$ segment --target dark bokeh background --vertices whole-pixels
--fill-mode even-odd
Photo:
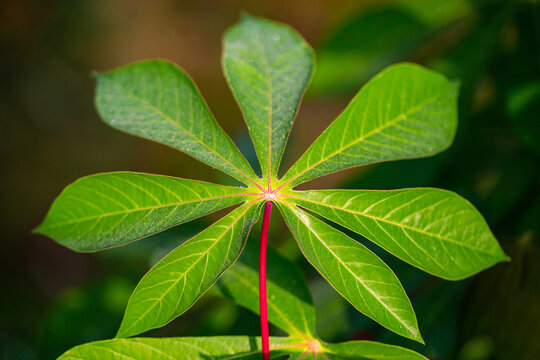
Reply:
[[[114,131],[99,120],[92,103],[94,85],[90,75],[92,70],[102,71],[144,58],[165,58],[181,65],[195,80],[220,123],[252,160],[250,143],[239,112],[220,72],[221,34],[237,20],[241,10],[291,24],[314,46],[319,56],[318,71],[295,124],[283,168],[289,166],[343,108],[363,83],[386,65],[403,60],[421,63],[462,81],[459,131],[453,148],[433,158],[382,164],[342,172],[313,182],[310,186],[380,189],[427,186],[448,188],[468,198],[480,209],[512,260],[462,282],[448,282],[426,275],[374,249],[397,272],[412,299],[427,346],[421,346],[393,335],[351,308],[301,258],[295,243],[276,215],[273,220],[272,245],[304,268],[316,301],[319,333],[325,340],[372,339],[412,347],[435,360],[540,359],[540,268],[539,264],[540,202],[540,21],[538,1],[455,0],[383,1],[292,0],[284,1],[157,1],[5,0],[0,3],[0,100],[2,164],[1,238],[0,353],[6,359],[52,359],[76,344],[113,337],[131,291],[149,266],[175,246],[214,220],[216,215],[174,229],[132,245],[98,254],[77,254],[30,232],[43,218],[52,200],[67,184],[86,174],[116,170],[131,170],[216,181],[228,181],[216,171],[172,149]],[[227,301],[208,294],[187,313],[164,328],[147,333],[151,336],[258,334],[258,318]]]

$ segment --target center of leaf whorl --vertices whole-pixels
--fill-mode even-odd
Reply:
[[[315,353],[323,352],[322,351],[322,346],[321,344],[318,340],[314,339],[310,339],[308,343],[309,349],[311,351]]]
[[[270,189],[269,191],[265,191],[263,194],[263,197],[268,201],[273,201],[278,199],[277,191],[273,191]]]

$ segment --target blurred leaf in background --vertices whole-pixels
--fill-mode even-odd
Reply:
[[[390,64],[405,58],[409,59],[417,56],[418,51],[426,46],[426,42],[435,36],[452,23],[470,14],[472,10],[471,4],[465,0],[448,1],[444,0],[422,0],[418,1],[401,1],[388,5],[383,4],[351,15],[330,31],[318,50],[318,70],[309,91],[311,95],[323,94],[327,95],[352,91],[356,90],[359,85]]]

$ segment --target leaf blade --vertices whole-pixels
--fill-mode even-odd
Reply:
[[[358,359],[362,360],[375,359],[389,359],[412,360],[427,360],[427,358],[411,350],[397,346],[369,341],[351,341],[335,344],[325,344],[324,347],[330,359]]]
[[[221,128],[214,118],[193,82],[184,71],[172,63],[161,60],[151,60],[134,63],[105,73],[96,74],[96,86],[95,105],[102,119],[111,126],[120,130],[168,145],[228,174],[246,184],[256,184],[257,177],[246,160],[232,141]]]
[[[298,33],[288,26],[261,18],[243,15],[239,23],[228,30],[224,38],[223,69],[229,85],[244,115],[263,171],[263,178],[269,181],[277,176],[279,165],[293,121],[304,93],[311,78],[314,65],[314,54],[312,49]]]
[[[170,360],[179,359],[178,354],[181,354],[183,359],[204,360],[213,359],[230,360],[234,359],[253,360],[260,359],[261,354],[260,338],[245,336],[216,336],[212,337],[159,338],[138,338],[105,340],[93,342],[77,346],[69,350],[59,357],[58,360],[64,360],[83,359],[87,360],[94,359],[98,360],[137,359]],[[286,338],[270,337],[270,348],[272,357],[280,357],[298,351],[291,340]]]
[[[207,291],[215,282],[237,259],[244,247],[247,236],[252,226],[257,220],[260,210],[260,204],[253,202],[241,206],[172,251],[159,262],[143,277],[130,297],[117,337],[129,337],[154,328],[160,327],[168,323],[191,307],[195,301]]]
[[[452,142],[457,126],[457,84],[448,80],[443,76],[414,64],[402,63],[387,68],[372,79],[360,90],[345,110],[315,141],[302,156],[288,171],[280,182],[281,187],[286,185],[293,187],[311,179],[347,168],[377,162],[431,156],[447,148]]]
[[[54,202],[45,219],[34,231],[50,237],[59,243],[76,251],[96,251],[125,244],[164,230],[168,228],[238,203],[249,198],[247,189],[158,175],[129,172],[115,172],[91,175],[80,179],[65,188]]]
[[[318,219],[299,209],[280,201],[279,207],[286,222],[298,243],[304,255],[308,260],[335,289],[357,309],[364,314],[390,330],[402,336],[421,342],[422,340],[413,308],[401,284],[395,275],[382,260],[362,245]],[[369,270],[369,277],[363,270]]]
[[[384,191],[358,190],[329,190],[298,192],[299,197],[294,200],[299,205],[366,237],[399,258],[431,274],[450,280],[458,280],[472,275],[498,262],[508,259],[500,247],[485,221],[477,210],[468,202],[457,194],[444,190],[427,188]]]

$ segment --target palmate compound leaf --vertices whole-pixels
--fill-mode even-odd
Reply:
[[[288,226],[296,239],[304,255],[308,260],[329,282],[339,293],[361,312],[387,328],[405,337],[418,341],[423,342],[412,306],[400,282],[390,268],[374,254],[365,247],[339,231],[291,204],[279,201],[278,205]]]
[[[248,189],[213,184],[200,181],[181,179],[172,177],[129,172],[113,172],[93,175],[81,178],[66,188],[56,199],[42,224],[34,231],[51,237],[61,244],[77,251],[95,251],[125,244],[164,230],[172,226],[185,222],[238,203],[248,198]]]
[[[249,164],[232,141],[224,132],[213,117],[199,92],[192,81],[184,71],[172,63],[161,60],[151,60],[134,63],[112,71],[95,75],[97,80],[95,102],[97,110],[104,121],[114,127],[129,133],[163,143],[186,153],[201,161],[226,173],[246,184],[258,186],[256,181],[257,177]]]
[[[291,188],[310,179],[349,167],[376,162],[433,155],[449,145],[455,133],[457,86],[440,75],[413,64],[401,64],[388,68],[364,86],[345,111],[315,142],[276,185],[273,200],[278,203],[304,253],[315,266],[355,307],[398,334],[421,341],[414,313],[409,301],[395,276],[382,261],[358,243],[297,207],[292,197],[284,201],[286,195],[294,194]],[[184,72],[174,65],[164,61],[147,61],[134,64],[97,76],[96,107],[106,122],[119,129],[173,146],[253,187],[264,189],[246,160],[215,121],[194,85]],[[131,298],[118,336],[130,336],[165,324],[189,308],[239,256],[249,229],[257,219],[261,204],[254,200],[249,204],[245,204],[169,254],[143,278]],[[252,74],[242,79],[236,78],[234,61],[243,57],[236,54],[223,64],[253,136],[266,137],[268,145],[265,152],[264,141],[255,145],[261,160],[267,159],[266,174],[274,178],[288,132],[308,76],[304,70],[297,83],[289,84],[291,100],[280,98],[274,87],[267,94],[272,102],[263,112],[266,116],[266,133],[263,121],[255,126],[255,115],[247,104],[248,98],[237,93],[244,85],[241,80],[255,82],[258,75]],[[325,351],[324,357],[338,359],[406,358],[412,353],[402,349],[380,356],[385,345],[360,342],[331,347],[314,340],[289,349],[292,359],[302,359],[310,350]],[[95,234],[92,226],[84,233],[71,229],[66,236],[66,243],[90,233],[81,250],[92,250],[114,246],[108,233],[118,225],[110,224],[112,228]],[[232,347],[219,345],[214,356],[198,348],[192,357],[206,359],[247,358],[260,355],[255,339],[243,338],[252,353],[241,355]],[[93,202],[117,202],[117,212],[128,208],[129,195],[122,199],[122,192],[109,197],[93,197],[88,205],[79,204],[88,211],[96,204],[89,216],[100,215],[100,204]],[[260,19],[251,18],[231,31],[233,41],[251,40],[241,36],[247,25],[263,28],[272,24]],[[286,59],[293,68],[298,64],[287,50],[275,62],[266,66],[267,82],[277,80],[276,71],[290,71],[285,67],[278,70],[271,67]],[[273,33],[292,41],[291,51],[306,54],[299,50],[305,43],[293,33],[274,28]],[[125,358],[121,348],[110,350],[90,344],[80,347],[95,353],[101,359],[100,351],[116,358]],[[158,197],[143,185],[134,187],[150,206],[163,205]],[[230,193],[231,205],[252,196],[253,189],[239,189],[240,193]],[[141,339],[116,339],[105,343],[130,346]],[[69,214],[58,211],[59,217],[54,220],[80,216],[78,209]],[[197,208],[182,212],[177,223],[191,218],[188,211],[198,212]],[[261,58],[260,49],[242,60],[255,61]],[[362,349],[371,349],[373,356],[356,353]],[[212,211],[227,205],[222,203],[214,206]],[[159,190],[172,196],[174,191]],[[121,243],[128,242],[121,233]],[[159,356],[172,357],[162,351]],[[164,230],[158,227],[148,233]],[[131,227],[125,227],[126,233],[131,232]],[[313,329],[309,322],[305,329]],[[177,340],[163,339],[164,343]],[[144,222],[145,215],[137,221]],[[138,227],[138,222],[129,226]],[[303,346],[302,353],[296,351]],[[147,216],[154,216],[150,210]]]
[[[384,161],[431,156],[447,148],[452,142],[457,127],[457,102],[458,86],[441,75],[414,64],[403,63],[388,67],[367,83],[358,93],[344,111],[315,141],[302,156],[287,172],[279,182],[279,187],[291,187],[320,176],[355,166]]]
[[[246,239],[252,226],[258,219],[261,203],[254,200],[239,207],[171,252],[155,265],[140,281],[130,298],[117,337],[127,337],[139,334],[150,329],[163,326],[190,308],[197,299],[212,286],[221,275],[225,271],[235,262],[244,247]]]
[[[314,57],[313,50],[297,32],[287,26],[271,21],[244,15],[239,23],[234,26],[225,34],[224,41],[223,68],[230,87],[241,108],[257,153],[265,181],[270,189],[270,182],[276,178],[280,162],[300,101],[310,79],[314,66]]]
[[[295,263],[285,258],[269,248],[267,262],[267,282],[268,318],[270,322],[287,332],[291,337],[306,341],[315,337],[315,312],[312,297],[301,270]],[[259,248],[256,243],[249,241],[240,258],[219,280],[215,288],[220,294],[231,299],[236,303],[259,315],[259,303],[258,252]]]
[[[399,258],[429,273],[450,280],[463,279],[495,264],[509,259],[504,253],[480,213],[467,201],[458,195],[449,191],[429,188],[383,191],[361,190],[330,190],[291,192],[291,199],[297,204],[366,237]]]
[[[162,360],[260,360],[261,356],[260,338],[244,336],[220,336],[216,337],[155,338],[142,338],[118,339],[99,341],[77,346],[64,353],[58,360],[143,360],[147,359]],[[322,346],[312,357],[310,347],[291,338],[269,337],[271,359],[296,360],[307,359],[334,360],[428,360],[424,357],[410,350],[399,347],[367,341],[357,341],[338,344],[328,344],[314,343]]]

